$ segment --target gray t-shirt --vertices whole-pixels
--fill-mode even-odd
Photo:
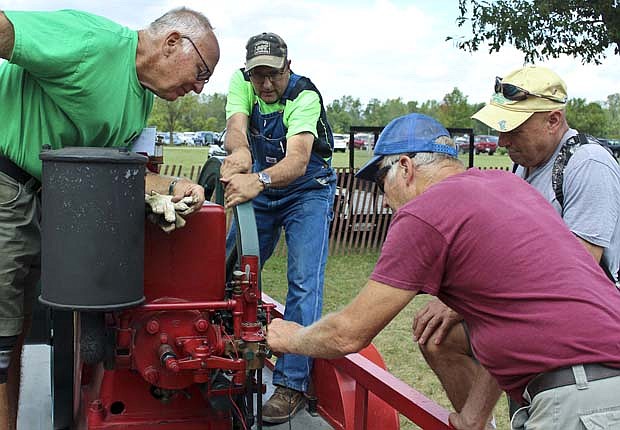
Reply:
[[[578,133],[575,129],[569,129],[564,135],[553,156],[543,165],[530,169],[528,178],[524,178],[526,171],[521,165],[515,172],[538,190],[558,211],[571,231],[580,238],[604,249],[601,262],[616,278],[616,285],[619,286],[617,276],[620,263],[620,167],[609,151],[597,144],[587,144],[578,148],[565,167],[563,184],[564,208],[563,213],[552,186],[552,173],[554,162],[566,140]]]

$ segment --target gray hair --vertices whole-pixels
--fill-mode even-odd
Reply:
[[[415,155],[415,163],[416,167],[423,167],[439,164],[446,162],[455,163],[462,165],[464,164],[459,159],[445,153],[431,152],[417,152]],[[407,155],[410,153],[403,153],[384,157],[381,162],[379,167],[392,166],[392,167],[387,174],[387,179],[393,180],[396,173],[396,166],[398,161],[402,155]],[[453,139],[447,136],[439,136],[435,141],[436,144],[446,145],[447,146],[458,149]]]
[[[201,13],[185,7],[179,7],[169,11],[150,24],[146,30],[147,33],[152,36],[161,36],[173,31],[179,31],[183,36],[187,36],[194,40],[200,39],[207,33],[214,30],[208,18]],[[184,51],[188,52],[192,49],[191,44],[187,43],[184,46]]]

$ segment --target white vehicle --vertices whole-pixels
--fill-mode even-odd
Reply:
[[[334,142],[334,152],[345,152],[348,146],[349,140],[349,135],[343,134],[333,134]]]
[[[195,132],[182,132],[181,135],[182,141],[187,145],[194,145],[194,138],[196,134]]]

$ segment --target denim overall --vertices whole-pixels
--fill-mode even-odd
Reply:
[[[284,319],[307,326],[321,318],[323,295],[324,271],[328,253],[329,226],[332,218],[336,176],[331,166],[313,150],[305,174],[284,188],[271,188],[260,193],[253,201],[260,247],[260,262],[262,267],[272,254],[284,227],[288,256],[287,269],[288,289]],[[270,167],[283,159],[286,153],[286,132],[282,111],[265,114],[260,113],[258,103],[255,103],[250,120],[250,144],[253,157],[253,171],[258,172]],[[273,374],[273,383],[300,391],[307,391],[312,360],[305,356],[287,354],[278,358]],[[286,100],[301,77],[291,73],[288,86],[281,100]],[[234,247],[236,231],[232,228],[227,237],[227,251]]]

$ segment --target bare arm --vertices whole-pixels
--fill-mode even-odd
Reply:
[[[0,12],[0,58],[10,59],[14,46],[14,30],[12,25],[3,12]]]
[[[597,263],[600,263],[604,249],[604,248],[601,247],[593,244],[577,236],[577,238],[581,241],[588,251],[594,258]]]
[[[229,177],[237,173],[247,173],[251,171],[252,163],[252,159],[246,134],[248,129],[248,116],[242,113],[234,113],[228,120],[226,126],[226,134],[224,146],[230,155],[225,158],[221,168],[221,173],[222,177]]]
[[[271,177],[273,186],[277,187],[286,186],[305,173],[310,157],[314,140],[314,136],[308,132],[304,132],[293,136],[288,139],[285,158],[273,166],[265,170]]]
[[[295,323],[278,319],[274,320],[268,327],[267,338],[268,343],[275,352],[302,354],[315,357],[332,358],[340,357],[353,352],[357,352],[370,343],[373,338],[413,299],[417,292],[394,288],[387,285],[370,280],[365,287],[351,303],[341,310],[330,314],[308,327],[303,327]]]
[[[477,366],[478,370],[474,378],[471,390],[465,404],[459,413],[451,413],[449,417],[450,424],[457,430],[483,430],[491,416],[493,410],[502,392],[496,380],[492,377],[488,371],[481,366]]]

